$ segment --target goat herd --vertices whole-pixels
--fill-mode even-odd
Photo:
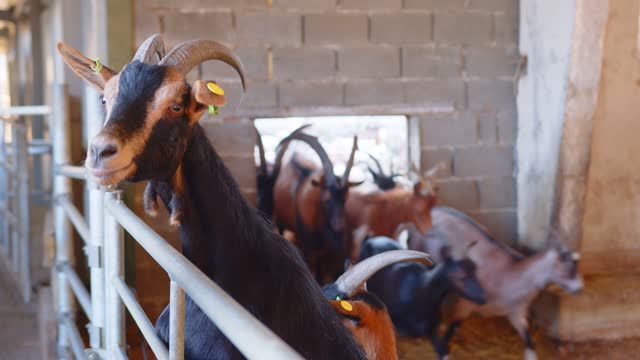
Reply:
[[[220,60],[236,69],[245,88],[244,68],[231,50],[214,41],[198,40],[181,43],[165,54],[163,39],[156,34],[141,44],[132,61],[119,72],[89,59],[67,45],[60,43],[57,48],[71,70],[101,92],[106,114],[103,130],[89,143],[86,166],[92,180],[103,187],[125,182],[146,181],[145,208],[153,215],[159,198],[171,213],[171,222],[178,227],[185,256],[302,356],[309,359],[397,359],[395,333],[429,337],[440,357],[448,356],[448,343],[460,323],[471,314],[506,316],[525,342],[528,357],[535,357],[526,322],[527,308],[537,293],[552,281],[572,293],[583,287],[576,269],[578,256],[557,242],[548,250],[526,257],[494,240],[482,226],[455,209],[434,206],[436,198],[435,173],[417,174],[411,188],[396,184],[395,178],[374,170],[375,191],[363,192],[348,180],[358,142],[356,138],[344,174],[336,176],[330,159],[316,138],[299,129],[281,141],[275,164],[267,164],[262,150],[257,175],[259,211],[247,202],[198,122],[206,111],[225,104],[226,98],[213,81],[187,82],[186,73],[206,60]],[[185,357],[189,359],[243,359],[242,355],[187,296],[185,327]],[[284,154],[291,141],[305,141],[319,156],[322,166],[298,155]],[[442,302],[447,294],[453,295],[451,320],[443,337],[438,332]],[[169,311],[168,306],[155,323],[161,340],[169,343]],[[296,235],[289,240],[278,234],[285,229]],[[345,272],[345,261],[356,263]]]

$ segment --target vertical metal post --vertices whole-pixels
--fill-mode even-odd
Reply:
[[[12,160],[13,172],[11,178],[11,187],[10,191],[12,200],[12,204],[11,211],[15,219],[18,220],[20,203],[20,200],[16,190],[19,190],[20,186],[19,180],[17,176],[19,170],[17,161],[18,157],[18,145],[19,139],[18,129],[15,122],[11,121],[12,147]],[[10,256],[13,274],[18,274],[20,267],[19,258],[20,238],[21,236],[19,223],[15,223],[12,227],[11,255]]]
[[[10,224],[6,215],[2,217],[2,237],[1,242],[2,248],[1,250],[6,252],[5,254],[8,258],[9,254],[8,251],[9,247],[10,229]],[[4,169],[0,169],[0,173],[2,174],[0,186],[2,187],[2,203],[8,210],[9,206],[9,190],[8,188],[9,174],[5,167]],[[4,121],[0,121],[0,162],[4,163],[6,167],[8,163],[5,150],[5,134],[6,124]]]
[[[68,136],[70,132],[70,124],[68,114],[68,86],[65,80],[65,64],[60,56],[54,56],[54,79],[51,122],[52,156],[53,168],[70,162],[70,146]],[[59,206],[54,206],[54,214],[56,265],[67,262],[74,265],[73,249],[71,238],[70,225],[65,216],[63,209]],[[56,309],[59,315],[73,312],[73,299],[70,287],[63,273],[58,271],[55,279],[57,296]],[[52,18],[53,44],[63,40],[63,25],[64,13],[63,8],[64,0],[55,0],[52,5]],[[71,193],[71,186],[70,179],[61,175],[54,175],[53,184],[53,198]],[[58,340],[59,356],[63,357],[68,353],[69,343],[65,327],[60,323],[58,327]]]
[[[92,308],[92,321],[89,325],[90,347],[96,350],[103,348],[104,343],[103,341],[105,322],[105,287],[104,256],[104,193],[97,188],[97,186],[87,183],[89,187],[89,204],[90,208],[89,217],[89,226],[91,233],[90,241],[87,247],[88,262],[90,267],[91,287],[90,291]]]
[[[185,294],[183,289],[175,282],[171,279],[170,284],[170,305],[169,338],[169,360],[184,360],[184,332],[185,310]]]
[[[112,358],[125,344],[124,333],[125,335],[124,310],[124,305],[117,291],[111,284],[114,278],[124,276],[124,232],[122,227],[107,210],[104,222],[104,254],[105,290],[105,307],[106,311],[105,318],[106,323],[105,330],[106,343],[105,343],[107,358]],[[122,191],[106,192],[105,196],[121,202]]]
[[[28,149],[27,129],[24,118],[18,118],[14,124],[15,132],[16,136],[14,140],[17,150],[15,155],[16,171],[16,193],[18,209],[17,208],[16,216],[18,223],[20,238],[18,252],[18,257],[15,261],[19,263],[19,270],[18,277],[20,284],[22,296],[25,303],[29,303],[31,299],[31,284],[30,243],[31,239],[30,228],[30,205]]]

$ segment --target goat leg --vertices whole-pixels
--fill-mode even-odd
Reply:
[[[158,213],[158,193],[156,187],[154,183],[150,181],[148,181],[144,191],[143,199],[145,213],[152,217],[156,217]]]
[[[450,323],[446,331],[444,336],[441,341],[441,351],[443,351],[438,354],[441,359],[445,359],[448,357],[450,349],[449,348],[449,344],[451,340],[455,334],[456,330],[461,326],[462,320],[457,320]]]
[[[183,213],[183,200],[180,194],[174,191],[172,194],[171,199],[169,203],[169,208],[171,213],[170,216],[170,224],[177,227],[180,226],[181,220]]]
[[[537,356],[535,351],[535,347],[530,334],[526,317],[526,312],[516,312],[516,313],[509,315],[508,318],[510,322],[521,338],[525,344],[526,348],[525,347],[524,358],[526,360],[536,360]]]

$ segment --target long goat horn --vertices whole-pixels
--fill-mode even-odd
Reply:
[[[254,123],[254,129],[256,136],[256,140],[258,148],[260,163],[260,172],[263,174],[267,174],[267,167],[265,153],[264,145],[263,144],[261,135]]]
[[[134,61],[138,60],[143,63],[151,63],[153,59],[154,55],[157,55],[157,62],[159,62],[164,58],[165,54],[165,48],[164,43],[162,37],[158,34],[154,34],[145,40],[140,46],[137,50],[133,58]]]
[[[354,292],[365,282],[378,271],[387,266],[399,262],[421,262],[427,264],[431,264],[428,254],[421,252],[409,250],[393,250],[375,255],[360,262],[354,266],[338,278],[334,284],[337,290],[342,293],[352,296]]]
[[[243,89],[246,93],[246,82],[244,69],[242,63],[230,49],[223,45],[217,42],[209,40],[193,40],[179,44],[172,50],[161,60],[160,64],[172,66],[178,69],[184,76],[197,65],[208,60],[219,60],[226,63],[235,69],[241,78]]]
[[[313,124],[306,124],[297,128],[288,136],[279,143],[276,149],[276,155],[272,172],[272,177],[276,179],[278,175],[281,168],[282,160],[289,146],[289,142],[284,140],[290,136],[297,133],[301,132],[309,127]]]
[[[325,150],[319,142],[317,137],[310,135],[300,131],[294,131],[294,132],[282,140],[279,144],[283,144],[291,141],[296,140],[302,141],[308,144],[317,154],[320,158],[324,170],[325,182],[328,184],[335,184],[337,180],[334,173],[333,168],[333,164],[329,158]]]
[[[342,181],[345,187],[348,186],[348,178],[354,163],[355,153],[358,149],[357,141],[358,139],[356,135],[355,137],[354,135],[352,148],[349,159],[346,165],[344,173],[342,177]]]
[[[378,174],[384,176],[386,176],[384,172],[378,159],[375,158],[372,154],[368,154],[369,157],[373,160],[375,164],[378,169]]]

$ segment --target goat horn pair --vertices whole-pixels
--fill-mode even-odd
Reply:
[[[137,60],[144,63],[151,63],[155,54],[157,57],[157,62],[160,62],[164,58],[165,54],[165,47],[162,38],[159,34],[154,34],[145,40],[140,46],[137,50],[133,58],[134,61]]]
[[[378,159],[373,156],[372,154],[368,154],[368,156],[372,159],[378,170],[378,174],[382,176],[386,176]]]
[[[329,183],[329,184],[337,182],[333,169],[333,164],[329,158],[325,150],[319,142],[317,137],[307,134],[303,132],[298,129],[288,136],[281,141],[279,146],[287,143],[294,140],[298,140],[306,143],[317,153],[320,158],[324,171],[325,182]]]
[[[334,284],[335,288],[341,293],[347,294],[347,296],[352,296],[359,287],[378,271],[387,266],[399,262],[421,262],[427,264],[431,264],[428,254],[421,252],[409,250],[393,250],[376,255],[366,259],[358,263],[338,278]]]

